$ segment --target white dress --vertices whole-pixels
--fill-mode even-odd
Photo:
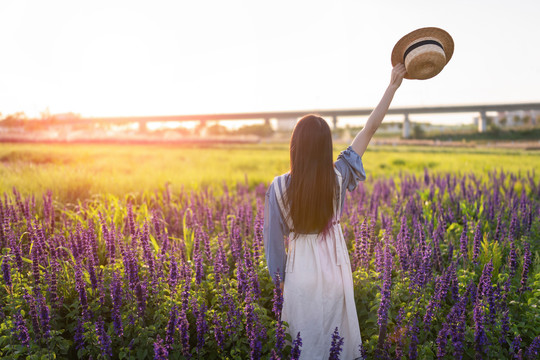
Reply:
[[[289,324],[288,331],[294,340],[299,331],[302,342],[300,359],[328,359],[331,347],[332,335],[337,326],[340,335],[344,340],[340,359],[349,360],[361,358],[359,347],[361,343],[361,337],[354,298],[353,280],[349,256],[340,223],[342,197],[341,193],[342,179],[341,174],[336,170],[340,191],[339,201],[334,201],[334,216],[329,232],[324,236],[320,234],[300,234],[294,239],[295,233],[290,233],[285,271],[284,294],[282,320]],[[290,229],[294,228],[283,196],[287,196],[280,189],[286,189],[284,176],[279,176],[280,186],[276,186],[276,195],[278,203]]]

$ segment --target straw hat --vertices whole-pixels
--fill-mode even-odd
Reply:
[[[454,49],[454,43],[452,37],[445,31],[439,28],[433,27],[427,27],[418,29],[402,37],[396,44],[393,49],[391,57],[392,67],[399,63],[404,63],[407,71],[405,78],[410,79],[428,79],[438,74],[444,67],[452,57]]]

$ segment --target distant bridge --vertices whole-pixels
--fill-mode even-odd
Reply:
[[[285,111],[240,113],[210,114],[177,115],[171,116],[149,116],[115,117],[72,118],[59,121],[55,123],[68,124],[109,123],[117,124],[138,122],[140,131],[146,131],[148,122],[173,122],[198,121],[204,124],[208,121],[231,120],[263,120],[269,124],[271,119],[288,119],[299,118],[311,112],[332,120],[333,127],[337,128],[338,117],[368,116],[374,108],[359,108],[357,109],[319,110]],[[528,111],[540,111],[540,102],[534,103],[479,104],[469,105],[455,105],[408,107],[392,107],[388,110],[388,114],[400,114],[404,116],[403,137],[407,139],[410,135],[410,126],[409,115],[414,114],[468,113],[479,112],[478,131],[483,133],[486,129],[487,112]]]

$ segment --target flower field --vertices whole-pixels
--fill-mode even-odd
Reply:
[[[57,202],[52,191],[41,196],[23,195],[15,188],[0,199],[0,236],[2,277],[0,281],[0,357],[10,359],[282,359],[297,358],[302,349],[301,334],[285,335],[287,324],[279,322],[281,292],[273,284],[266,268],[262,235],[265,184],[251,185],[240,181],[231,186],[176,190],[167,187],[122,197],[106,194],[73,204]],[[369,359],[539,359],[540,348],[540,183],[534,174],[494,171],[483,174],[435,172],[426,170],[422,173],[402,173],[370,179],[348,195],[341,221],[351,257],[358,314],[363,343],[359,344]],[[338,359],[343,340],[338,330],[327,339],[334,359]]]

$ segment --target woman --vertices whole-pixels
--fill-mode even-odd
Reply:
[[[299,120],[294,129],[290,143],[290,172],[275,178],[266,193],[264,228],[265,253],[269,271],[274,280],[279,273],[284,299],[281,319],[289,324],[289,332],[294,339],[299,331],[302,339],[301,359],[328,359],[332,335],[336,327],[344,341],[341,359],[361,359],[359,348],[361,338],[354,298],[352,275],[349,256],[340,225],[340,217],[346,190],[353,191],[359,182],[366,179],[361,159],[373,135],[381,123],[396,91],[399,87],[406,72],[403,63],[393,67],[390,83],[377,107],[372,112],[365,126],[357,135],[349,147],[339,155],[337,161],[333,163],[331,131],[326,121],[316,115],[308,115]],[[288,236],[288,250],[286,255],[284,240]]]

